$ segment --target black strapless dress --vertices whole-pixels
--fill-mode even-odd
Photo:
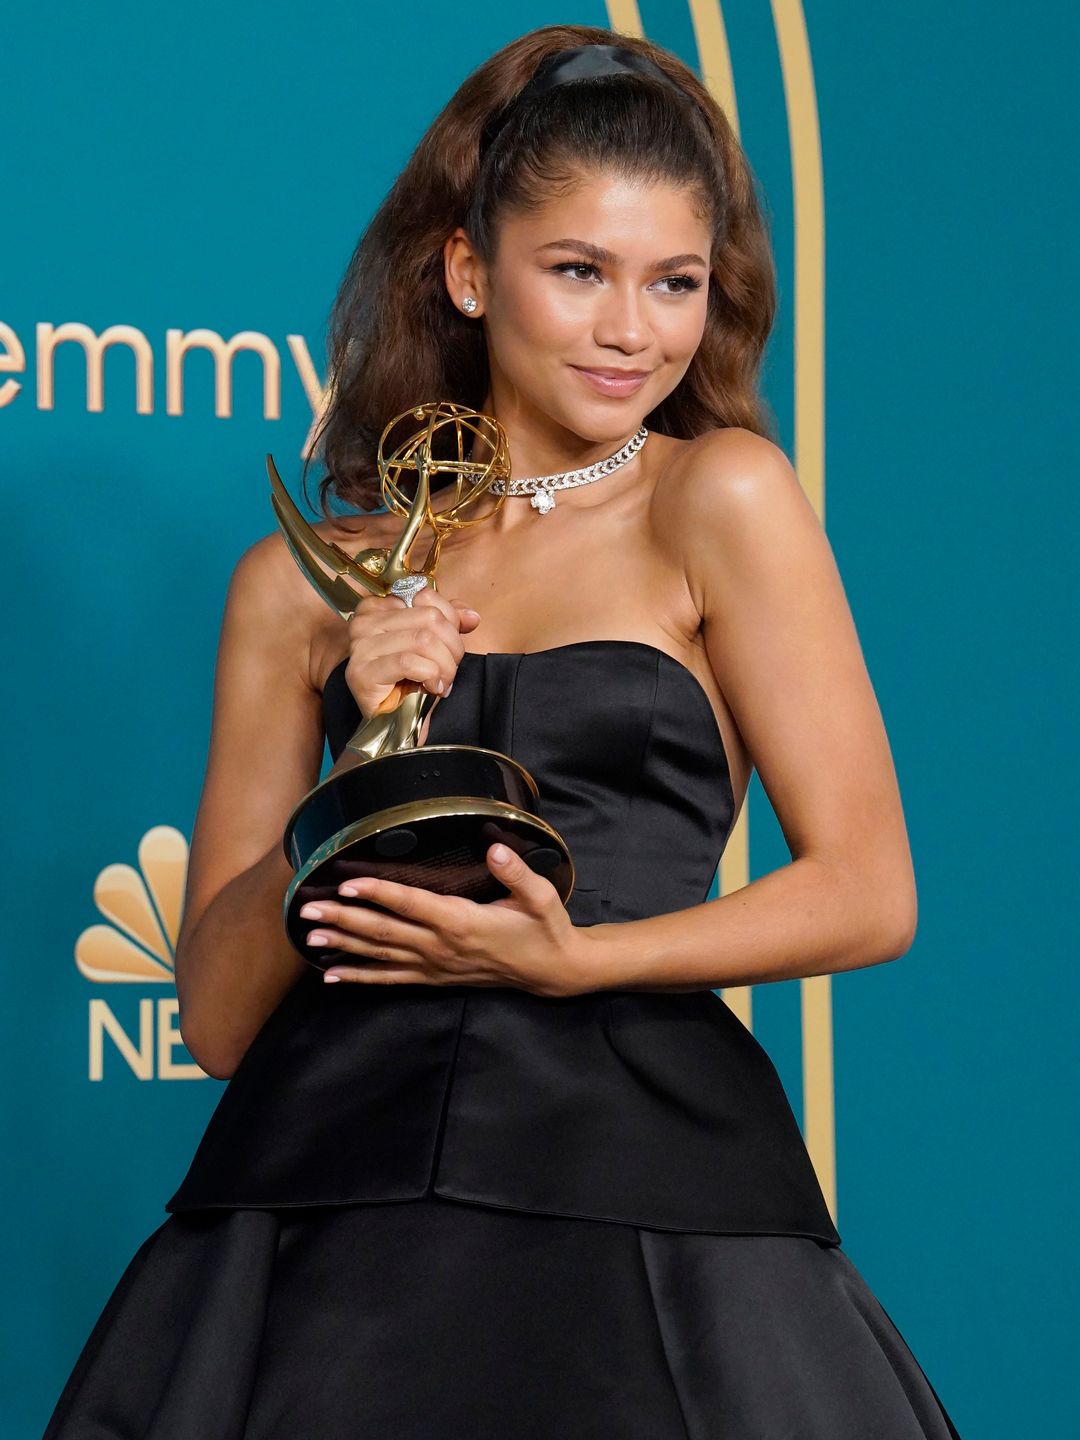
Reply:
[[[911,1351],[841,1246],[795,1118],[768,1054],[713,990],[670,994],[605,989],[563,999],[489,987],[325,985],[315,968],[304,973],[261,1028],[224,1092],[162,1225],[143,1242],[118,1281],[59,1398],[43,1440],[943,1440],[958,1434]],[[474,742],[514,755],[539,783],[543,814],[568,840],[578,872],[568,911],[576,924],[628,921],[703,903],[735,816],[724,744],[705,690],[683,664],[644,642],[588,641],[532,653],[466,654],[451,694],[433,709],[428,742]],[[340,664],[323,695],[327,738],[335,759],[360,720]]]

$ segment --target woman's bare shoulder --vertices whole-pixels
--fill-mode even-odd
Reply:
[[[762,536],[772,526],[813,523],[817,518],[789,457],[768,437],[735,425],[709,432],[681,445],[662,476],[662,509],[674,519],[675,538],[689,548],[687,553],[740,544],[748,536]]]
[[[815,525],[817,517],[786,453],[769,438],[740,427],[714,429],[692,440],[678,442],[658,480],[653,500],[658,533],[692,566],[695,555],[713,561],[738,551],[748,539],[767,537],[772,527]]]
[[[766,437],[742,427],[733,426],[713,429],[693,439],[676,442],[658,480],[658,497],[665,505],[714,506],[762,498],[767,501],[769,494],[799,484],[793,466],[781,447]]]

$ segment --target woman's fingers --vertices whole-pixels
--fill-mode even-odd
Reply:
[[[407,965],[383,965],[376,963],[364,965],[344,965],[336,963],[332,970],[328,969],[324,972],[324,982],[331,983],[342,981],[383,985],[392,984],[423,984],[430,983],[430,979],[424,972]]]
[[[434,609],[440,612],[449,624],[456,629],[460,628],[460,622],[466,613],[479,619],[479,614],[464,601],[447,598],[429,586],[418,592],[414,598],[412,609],[417,610]]]
[[[461,602],[454,602],[459,608],[459,612],[461,617],[460,628],[463,633],[470,633],[480,622],[481,617],[479,612]]]
[[[322,947],[333,948],[374,963],[385,964],[408,965],[415,969],[419,965],[415,952],[388,946],[378,946],[347,931],[340,931],[331,927],[321,927],[318,932],[312,932],[305,943],[314,958]]]
[[[346,681],[364,714],[374,713],[402,680],[421,684],[433,694],[444,694],[453,682],[460,658],[444,634],[437,633],[432,625],[418,624],[406,610],[405,625],[367,636],[363,642],[355,645],[346,668]],[[462,646],[457,634],[450,638],[455,646]]]
[[[299,911],[303,917],[328,922],[377,940],[407,945],[422,942],[424,932],[435,932],[459,926],[462,907],[469,908],[473,902],[372,876],[353,876],[337,886],[341,900],[325,899],[309,902]],[[354,905],[348,902],[356,897],[368,904]]]
[[[309,932],[305,943],[315,949],[321,946],[336,946],[372,959],[416,965],[423,957],[423,946],[427,933],[423,927],[391,914],[366,906],[326,900],[304,904],[299,913],[302,918],[316,922],[316,928]]]
[[[383,908],[402,920],[435,932],[459,932],[466,912],[473,908],[474,902],[452,895],[441,895],[432,891],[372,876],[354,876],[338,886],[338,894],[347,897],[359,897]]]
[[[422,684],[434,693],[445,693],[455,677],[458,661],[442,642],[426,638],[414,638],[413,646],[406,648],[396,647],[388,653],[366,657],[358,671],[358,682],[367,687],[391,686],[398,680],[406,679]]]
[[[347,980],[365,980],[377,983],[454,983],[456,977],[435,956],[443,949],[439,932],[460,916],[461,907],[472,903],[421,889],[360,876],[341,885],[338,893],[360,895],[386,909],[327,900],[312,901],[301,908],[300,916],[318,922],[306,939],[314,957],[320,948],[331,946],[370,964],[359,968],[334,962],[333,970]]]
[[[479,621],[479,613],[426,587],[417,593],[411,606],[395,596],[373,596],[362,601],[348,621],[350,656],[345,678],[363,714],[371,716],[399,702],[411,682],[438,696],[448,692],[465,651],[462,632],[473,629]]]

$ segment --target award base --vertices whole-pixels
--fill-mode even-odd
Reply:
[[[565,904],[573,890],[574,872],[568,849],[557,832],[533,811],[538,792],[531,775],[509,757],[480,747],[439,745],[398,752],[334,771],[303,800],[290,818],[284,837],[285,851],[296,871],[284,898],[285,925],[290,941],[307,962],[321,971],[338,962],[364,963],[361,954],[331,946],[308,947],[307,935],[322,923],[299,916],[305,904],[322,899],[379,909],[370,901],[338,896],[338,887],[352,877],[373,876],[487,904],[510,893],[487,868],[486,852],[493,843],[503,843],[552,884]]]

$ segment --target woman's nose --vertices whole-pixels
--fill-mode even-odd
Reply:
[[[631,352],[643,350],[650,344],[652,337],[644,300],[636,286],[612,286],[602,299],[594,328],[597,343],[602,346],[612,346]]]

